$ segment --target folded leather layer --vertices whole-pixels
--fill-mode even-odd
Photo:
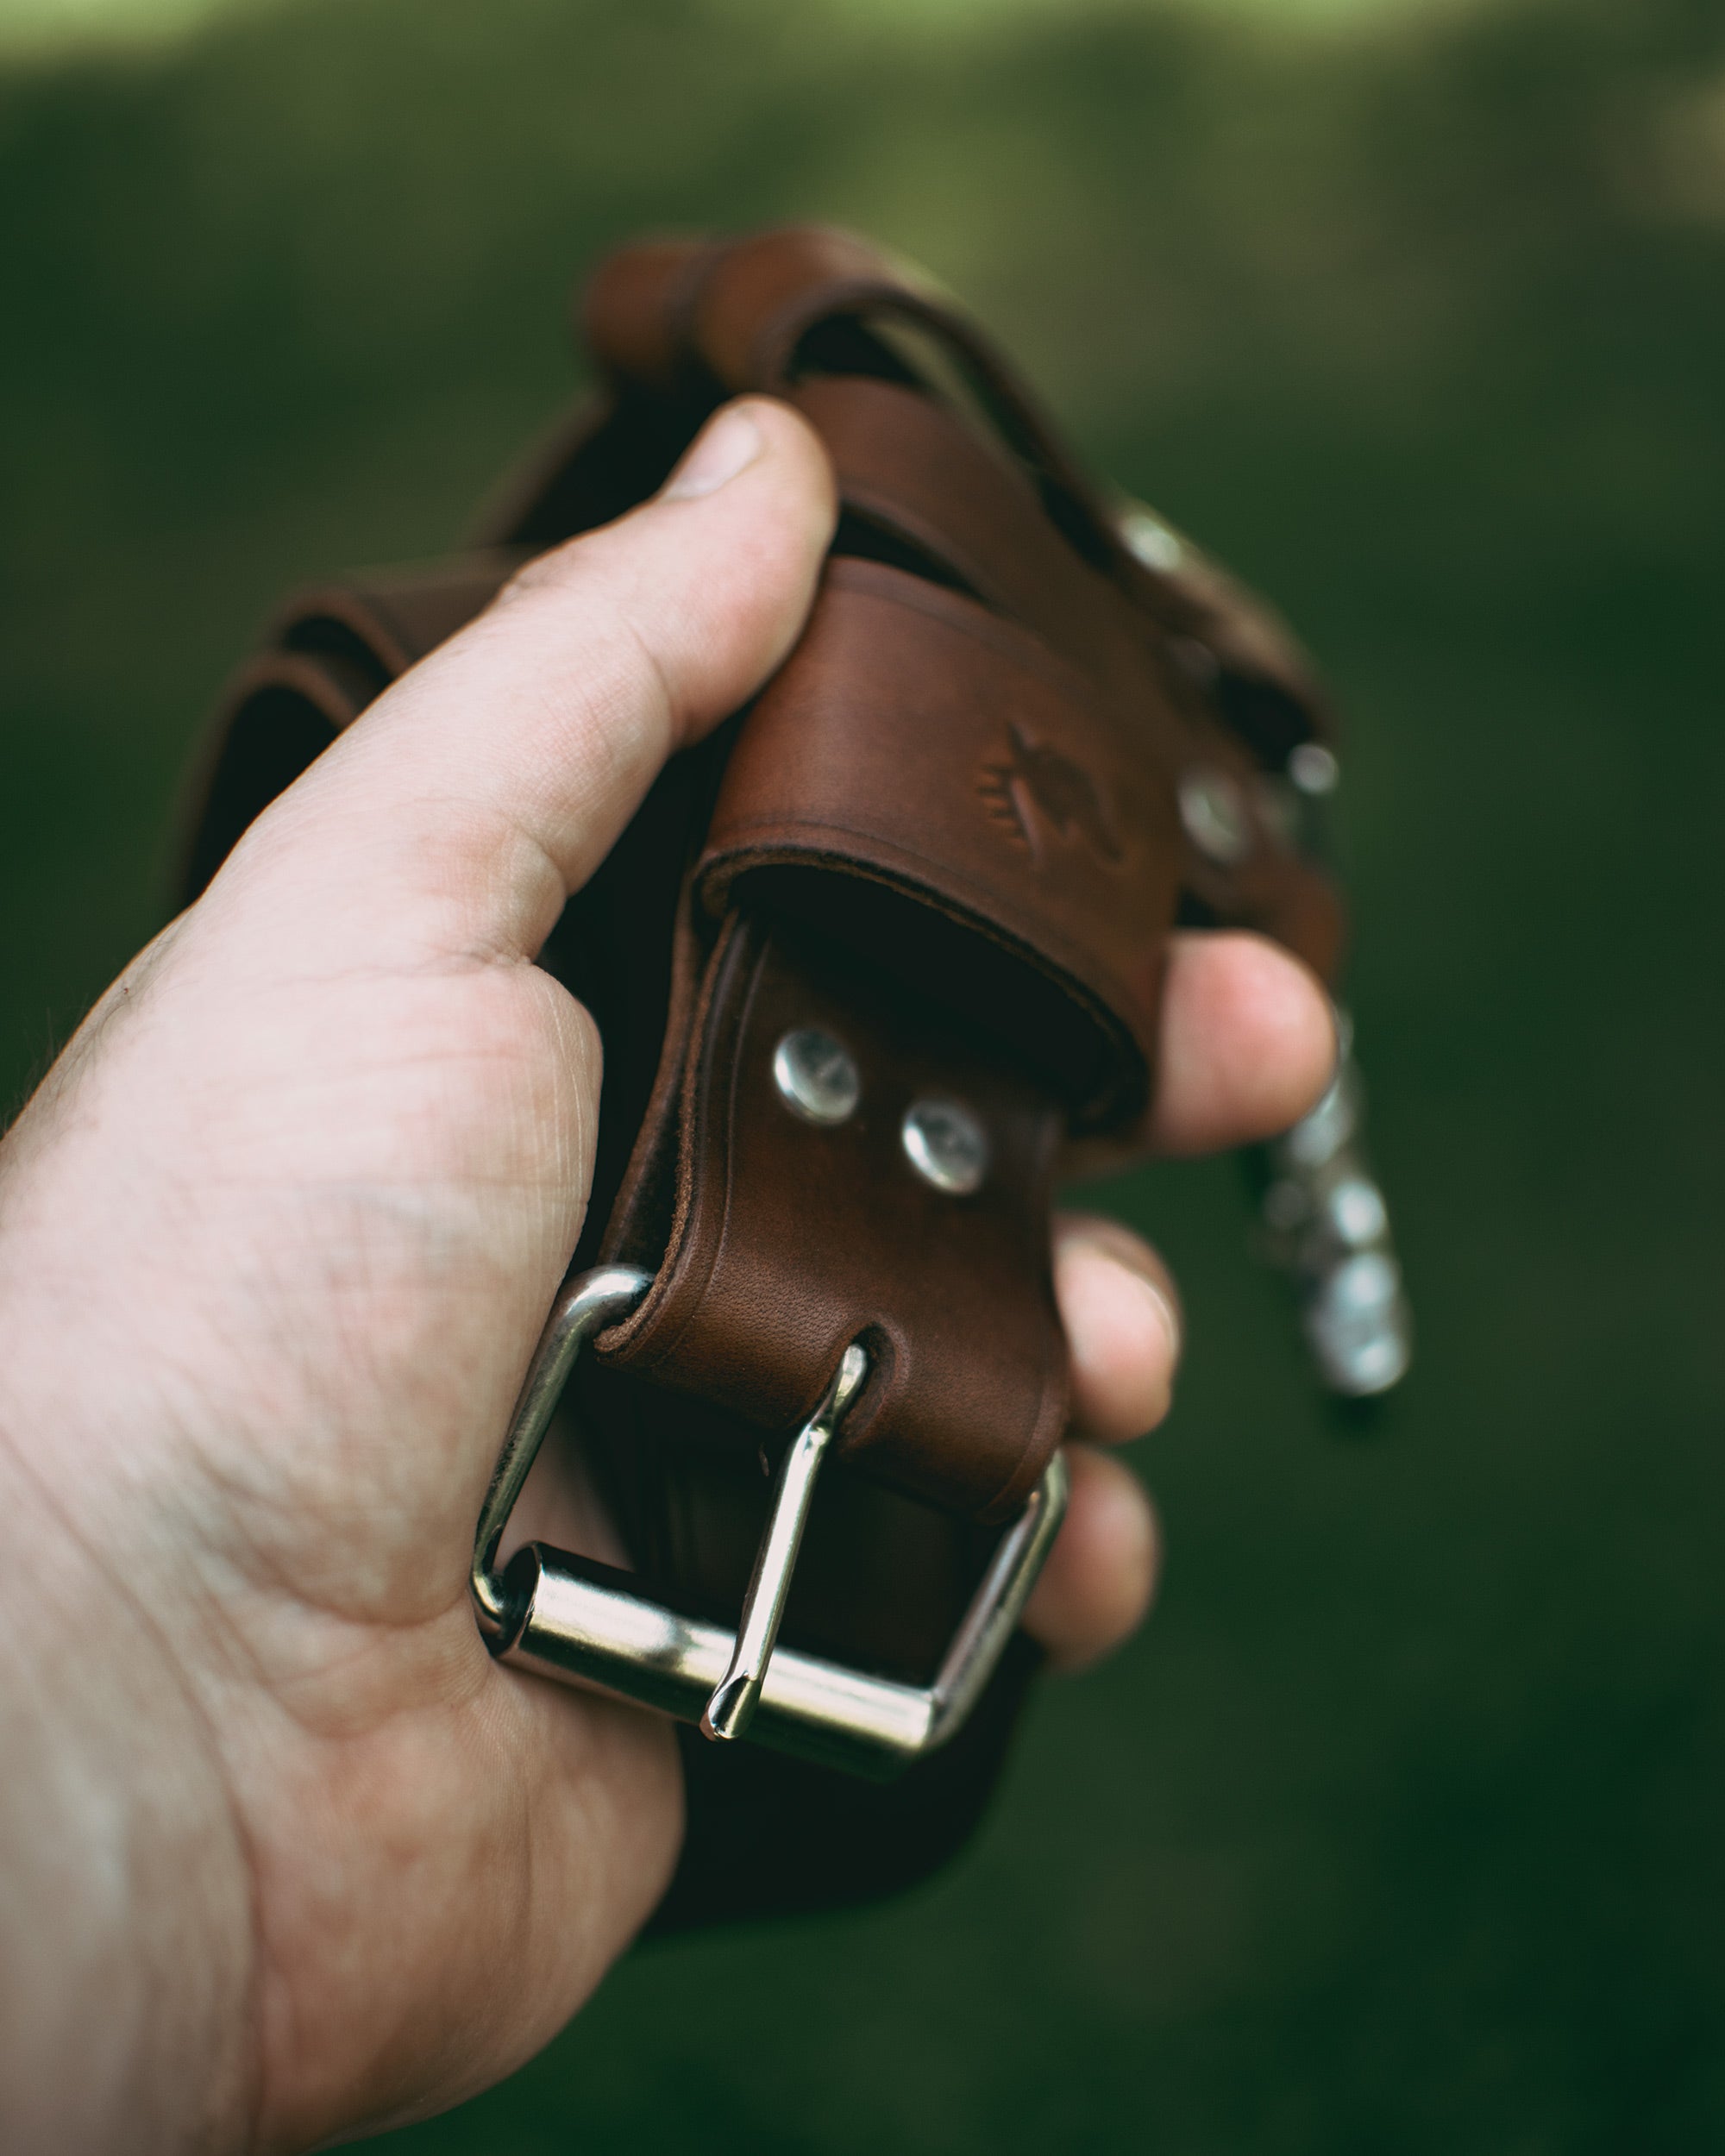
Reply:
[[[696,890],[711,912],[720,912],[763,870],[797,866],[869,880],[932,907],[1041,974],[1070,1001],[1066,1069],[1051,1072],[1076,1128],[1117,1127],[1142,1115],[1148,1094],[1164,939],[1144,924],[1173,918],[1179,853],[1171,789],[1145,754],[1137,713],[1119,710],[1038,637],[959,594],[874,561],[837,560],[831,566],[796,655],[756,703],[729,761],[699,869]],[[1048,1046],[1044,1028],[1022,1025],[1009,993],[996,1006],[995,1025],[1034,1060]],[[1049,1000],[1024,983],[1026,1012],[1042,1012]]]

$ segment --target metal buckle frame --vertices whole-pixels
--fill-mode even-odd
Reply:
[[[820,1466],[868,1373],[861,1344],[848,1348],[825,1398],[786,1452],[737,1633],[675,1612],[631,1590],[629,1575],[536,1542],[524,1546],[499,1576],[497,1551],[584,1341],[633,1311],[651,1285],[651,1276],[631,1269],[605,1266],[567,1282],[552,1310],[516,1405],[478,1522],[470,1585],[480,1627],[494,1658],[542,1675],[628,1698],[695,1723],[718,1741],[749,1735],[777,1750],[886,1779],[943,1745],[963,1724],[993,1674],[1065,1514],[1069,1484],[1063,1458],[1057,1452],[1023,1513],[1006,1532],[930,1686],[917,1688],[775,1645],[779,1626]]]

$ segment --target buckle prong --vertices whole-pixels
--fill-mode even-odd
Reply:
[[[819,1470],[845,1413],[866,1380],[869,1361],[859,1343],[848,1346],[823,1400],[787,1449],[779,1471],[772,1511],[756,1557],[730,1664],[703,1712],[699,1727],[708,1739],[729,1742],[743,1736],[754,1715],[777,1637]]]

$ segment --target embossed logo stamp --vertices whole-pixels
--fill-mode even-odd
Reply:
[[[1060,751],[1032,739],[1015,722],[1008,721],[1009,754],[984,764],[977,788],[988,815],[1034,858],[1039,854],[1038,829],[1044,826],[1063,839],[1081,843],[1104,862],[1118,863],[1123,856],[1099,790],[1088,774]]]

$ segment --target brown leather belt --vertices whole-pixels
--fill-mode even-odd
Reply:
[[[1335,772],[1326,709],[1301,657],[1270,615],[1139,505],[1101,497],[1075,468],[997,354],[919,277],[850,235],[803,228],[718,243],[649,242],[612,256],[587,287],[583,325],[605,389],[492,510],[474,552],[442,567],[332,585],[300,596],[231,693],[204,793],[188,881],[195,896],[249,820],[391,681],[483,607],[524,559],[653,493],[717,404],[747,391],[792,402],[821,435],[838,474],[843,514],[811,619],[791,658],[747,710],[669,767],[593,881],[570,901],[541,959],[594,1014],[606,1055],[589,1220],[512,1426],[477,1539],[474,1599],[493,1652],[648,1701],[743,1747],[689,1742],[690,1839],[664,1922],[862,1897],[930,1871],[965,1836],[993,1780],[1033,1655],[1013,1627],[1063,1506],[1067,1355],[1050,1282],[1050,1209],[1063,1146],[1088,1138],[1129,1158],[1146,1127],[1166,937],[1177,921],[1258,928],[1333,977],[1342,912],[1310,847],[1313,805]],[[1304,1283],[1309,1331],[1339,1390],[1380,1390],[1406,1363],[1406,1327],[1384,1227],[1342,1234],[1334,1192],[1363,1179],[1351,1076],[1270,1161],[1265,1207]],[[629,1575],[533,1545],[498,1573],[499,1539],[567,1383],[587,1458],[636,1562]]]

